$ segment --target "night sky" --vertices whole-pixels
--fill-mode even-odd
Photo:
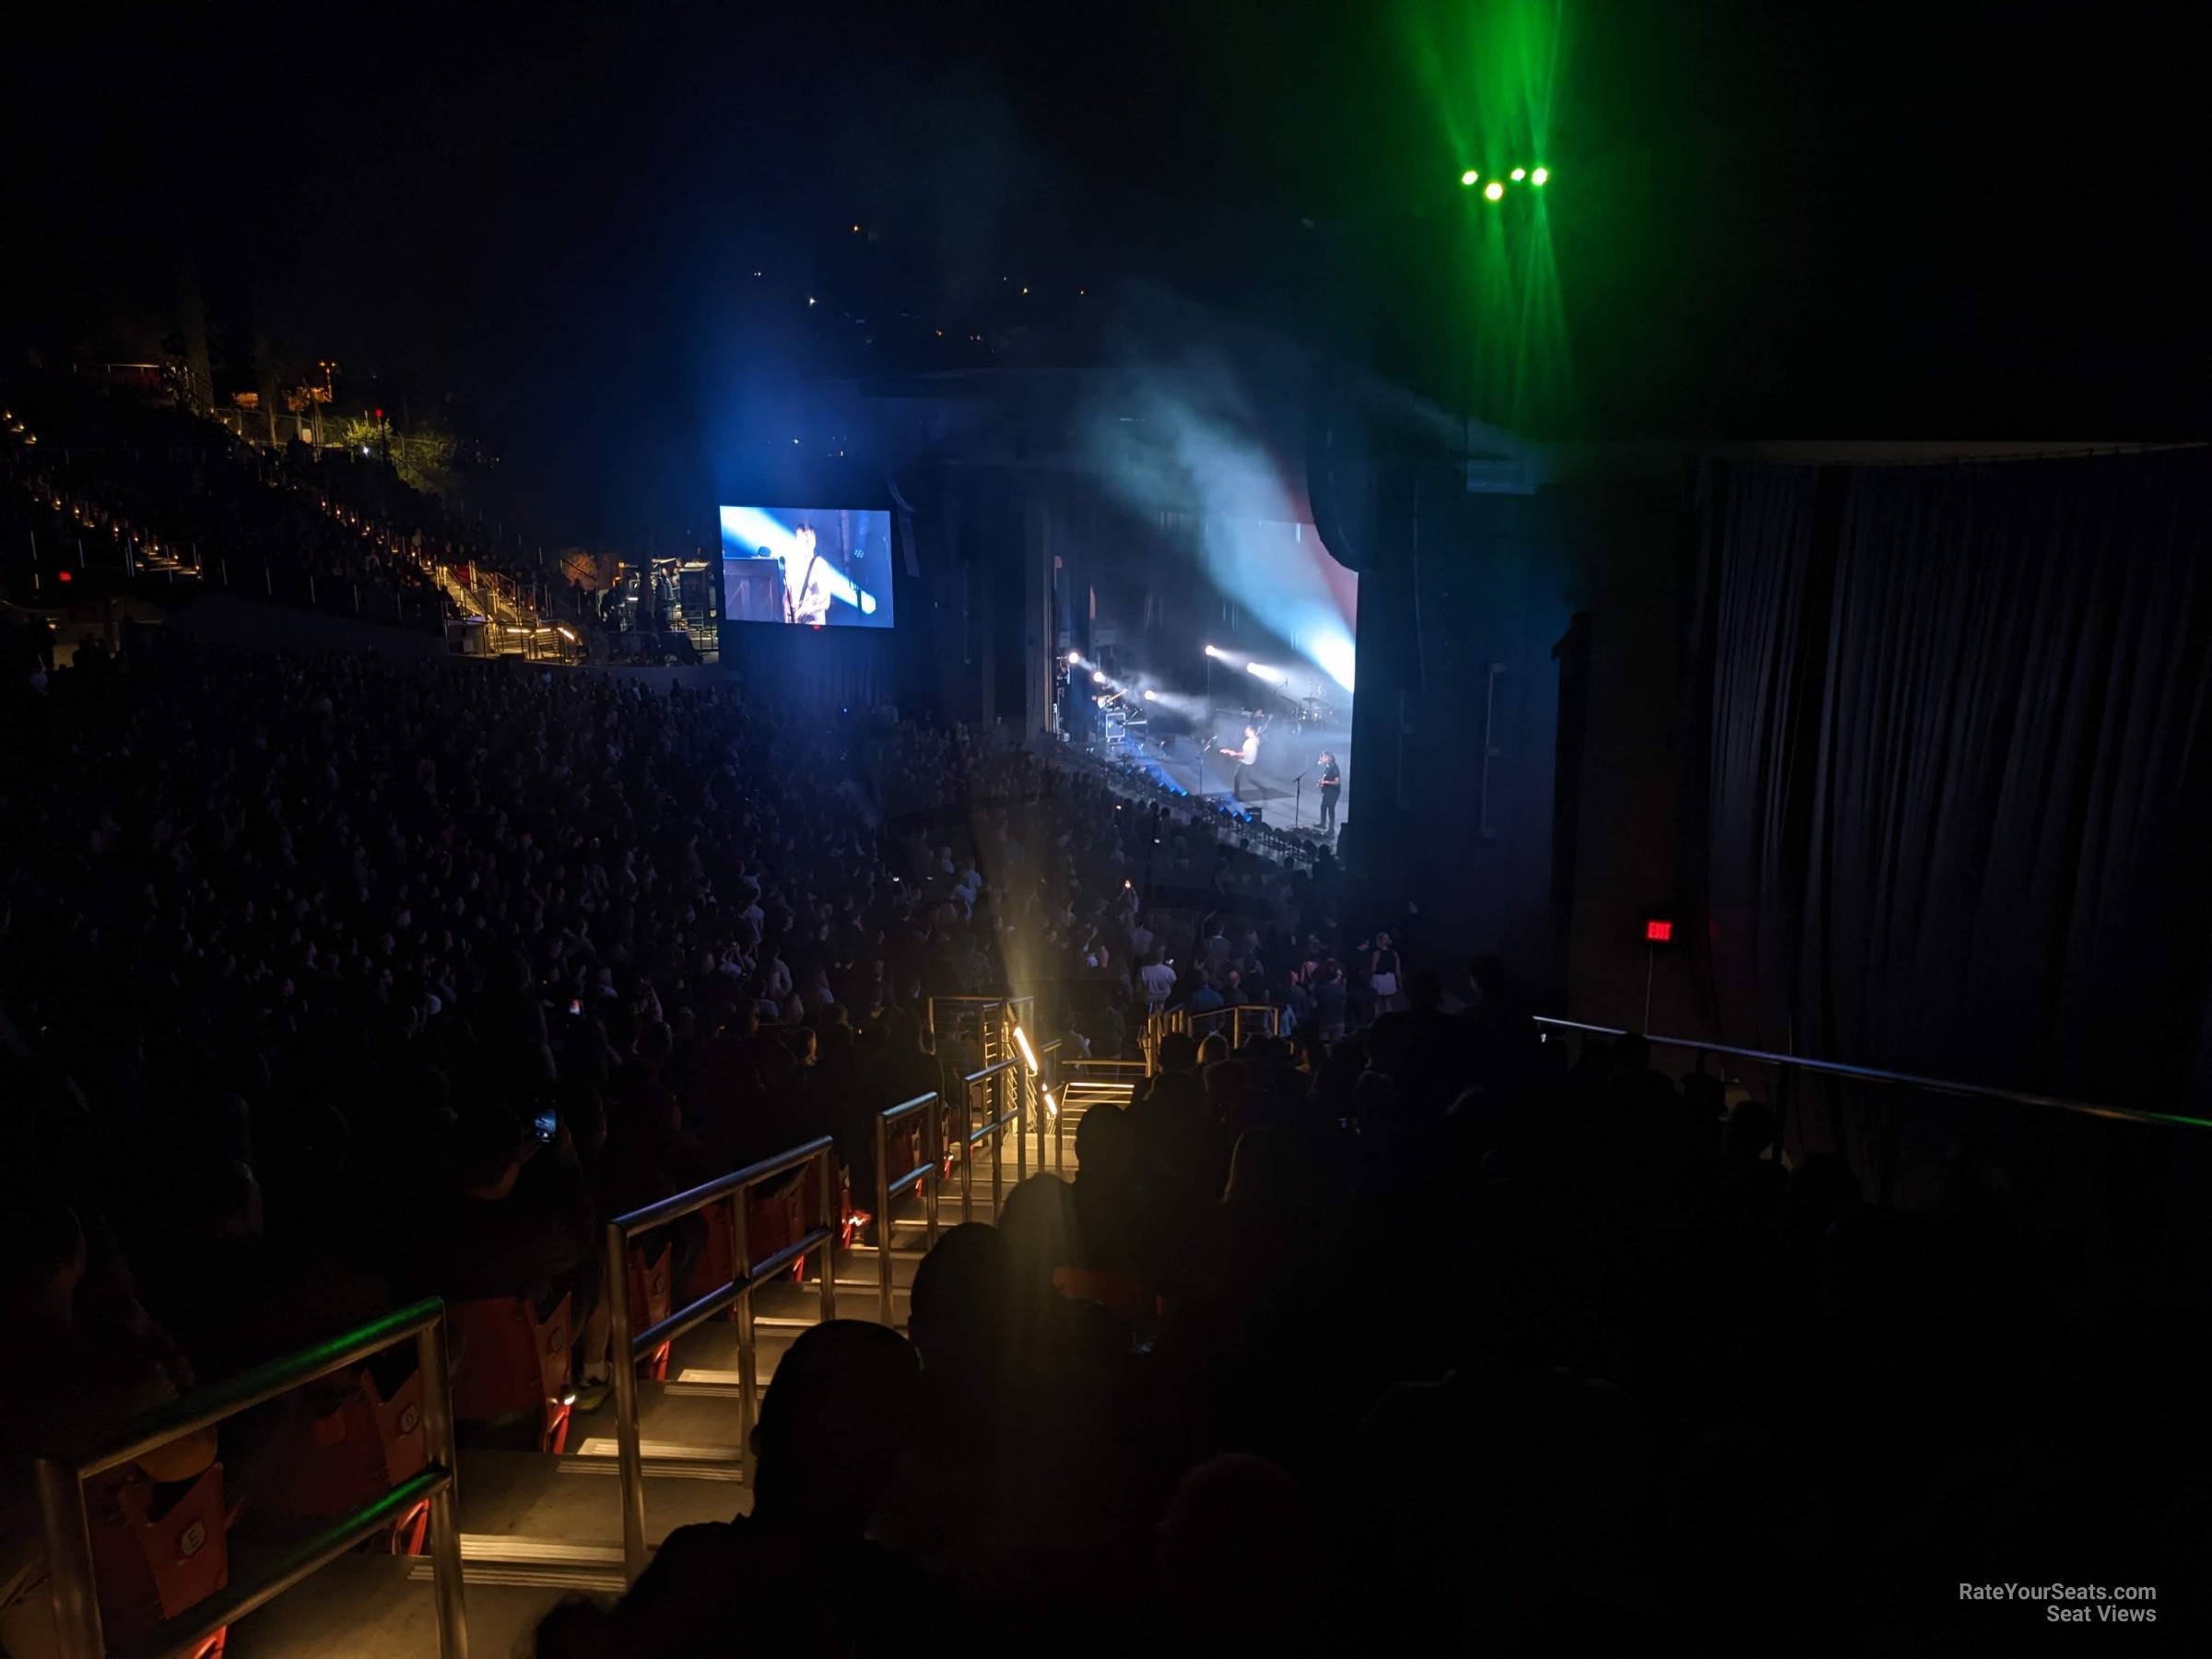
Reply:
[[[1293,4],[812,6],[754,18],[723,7],[606,17],[565,7],[322,8],[257,14],[98,7],[15,29],[7,52],[8,341],[88,342],[195,288],[214,321],[289,367],[329,355],[346,364],[348,397],[445,406],[456,429],[493,443],[539,511],[612,537],[681,521],[703,461],[768,385],[992,361],[1083,360],[1119,283],[1147,277],[1382,370],[1454,405],[1485,401],[1459,365],[1497,323],[1466,272],[1452,100],[1433,69],[1556,17],[1547,211],[1572,393],[1523,412],[1546,436],[2134,438],[2202,434],[2212,349],[2202,227],[2206,118],[2183,8],[1598,4],[1560,7]]]

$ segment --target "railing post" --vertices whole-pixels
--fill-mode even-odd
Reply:
[[[618,1468],[623,1530],[625,1583],[633,1585],[646,1569],[646,1555],[639,1395],[632,1315],[628,1295],[628,1239],[621,1225],[610,1223],[605,1232],[606,1294],[610,1314],[613,1388],[617,1413]]]
[[[834,1252],[843,1226],[843,1215],[835,1149],[833,1145],[818,1155],[820,1171],[818,1182],[827,1234],[821,1246],[819,1300],[821,1322],[827,1323],[836,1318],[835,1273]]]
[[[964,1078],[960,1088],[961,1102],[960,1122],[958,1136],[961,1172],[961,1217],[963,1225],[972,1221],[973,1187],[972,1170],[972,1104],[976,1085]]]
[[[750,1187],[740,1186],[732,1193],[733,1233],[732,1260],[733,1284],[740,1288],[734,1307],[736,1328],[740,1381],[740,1441],[743,1451],[743,1471],[746,1483],[751,1487],[757,1476],[752,1443],[752,1430],[757,1418],[758,1392],[757,1361],[750,1288],[746,1282],[750,1277],[747,1204]]]
[[[36,1461],[36,1482],[48,1557],[53,1618],[60,1659],[104,1659],[107,1651],[96,1592],[88,1513],[76,1468],[42,1456]]]
[[[429,1497],[429,1529],[433,1571],[433,1588],[441,1659],[466,1659],[467,1642],[465,1590],[457,1511],[458,1479],[445,1311],[441,1306],[438,1318],[417,1334],[417,1354],[422,1390],[426,1456],[447,1472],[447,1481]]]
[[[998,1074],[993,1092],[992,1113],[992,1218],[994,1224],[1003,1206],[1003,1150],[1006,1118],[1009,1114],[1006,1099],[1009,1083],[1018,1083],[1018,1056],[1009,1066]]]
[[[888,1127],[887,1119],[879,1112],[876,1121],[877,1186],[876,1200],[877,1241],[878,1322],[888,1327],[893,1326],[893,1273],[890,1252],[891,1230],[888,1157]]]
[[[930,1105],[927,1109],[923,1140],[927,1171],[922,1181],[925,1230],[925,1251],[935,1247],[939,1234],[939,1206],[941,1197],[945,1102],[942,1089],[933,1093]]]
[[[1026,1181],[1028,1171],[1028,1133],[1030,1094],[1033,1088],[1037,1087],[1037,1079],[1030,1075],[1025,1065],[1015,1073],[1017,1102],[1017,1115],[1014,1136],[1017,1148],[1017,1185]]]

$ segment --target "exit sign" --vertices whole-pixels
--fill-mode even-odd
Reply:
[[[1654,918],[1645,919],[1643,936],[1647,943],[1668,943],[1672,940],[1675,924],[1671,919]]]

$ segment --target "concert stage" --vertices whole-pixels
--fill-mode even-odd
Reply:
[[[1288,830],[1319,833],[1321,812],[1318,758],[1324,751],[1335,755],[1347,791],[1351,771],[1349,726],[1311,725],[1288,729],[1276,725],[1262,739],[1258,757],[1243,784],[1241,802],[1231,799],[1237,762],[1218,750],[1241,739],[1241,715],[1232,711],[1218,723],[1213,744],[1201,743],[1199,735],[1133,734],[1119,746],[1100,750],[1137,764],[1168,787],[1196,799],[1255,811],[1268,825]],[[1336,805],[1339,823],[1345,815],[1343,791]]]

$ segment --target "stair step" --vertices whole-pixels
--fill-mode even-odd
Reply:
[[[643,1471],[648,1477],[697,1479],[742,1482],[744,1459],[740,1446],[688,1443],[644,1439],[640,1441]],[[563,1473],[616,1473],[619,1469],[619,1442],[612,1437],[590,1437],[562,1457]]]
[[[626,1587],[620,1542],[580,1542],[559,1538],[463,1533],[460,1539],[464,1583],[615,1592]],[[435,1571],[428,1555],[410,1559],[407,1576],[410,1582],[430,1581]]]
[[[437,1652],[434,1603],[427,1559],[356,1553],[341,1557],[317,1571],[312,1583],[270,1603],[230,1627],[225,1652],[238,1659],[414,1659]],[[527,1651],[534,1628],[572,1588],[541,1579],[516,1580],[500,1587],[482,1568],[464,1564],[464,1579],[473,1585],[467,1600],[468,1631],[477,1653],[495,1655]]]

